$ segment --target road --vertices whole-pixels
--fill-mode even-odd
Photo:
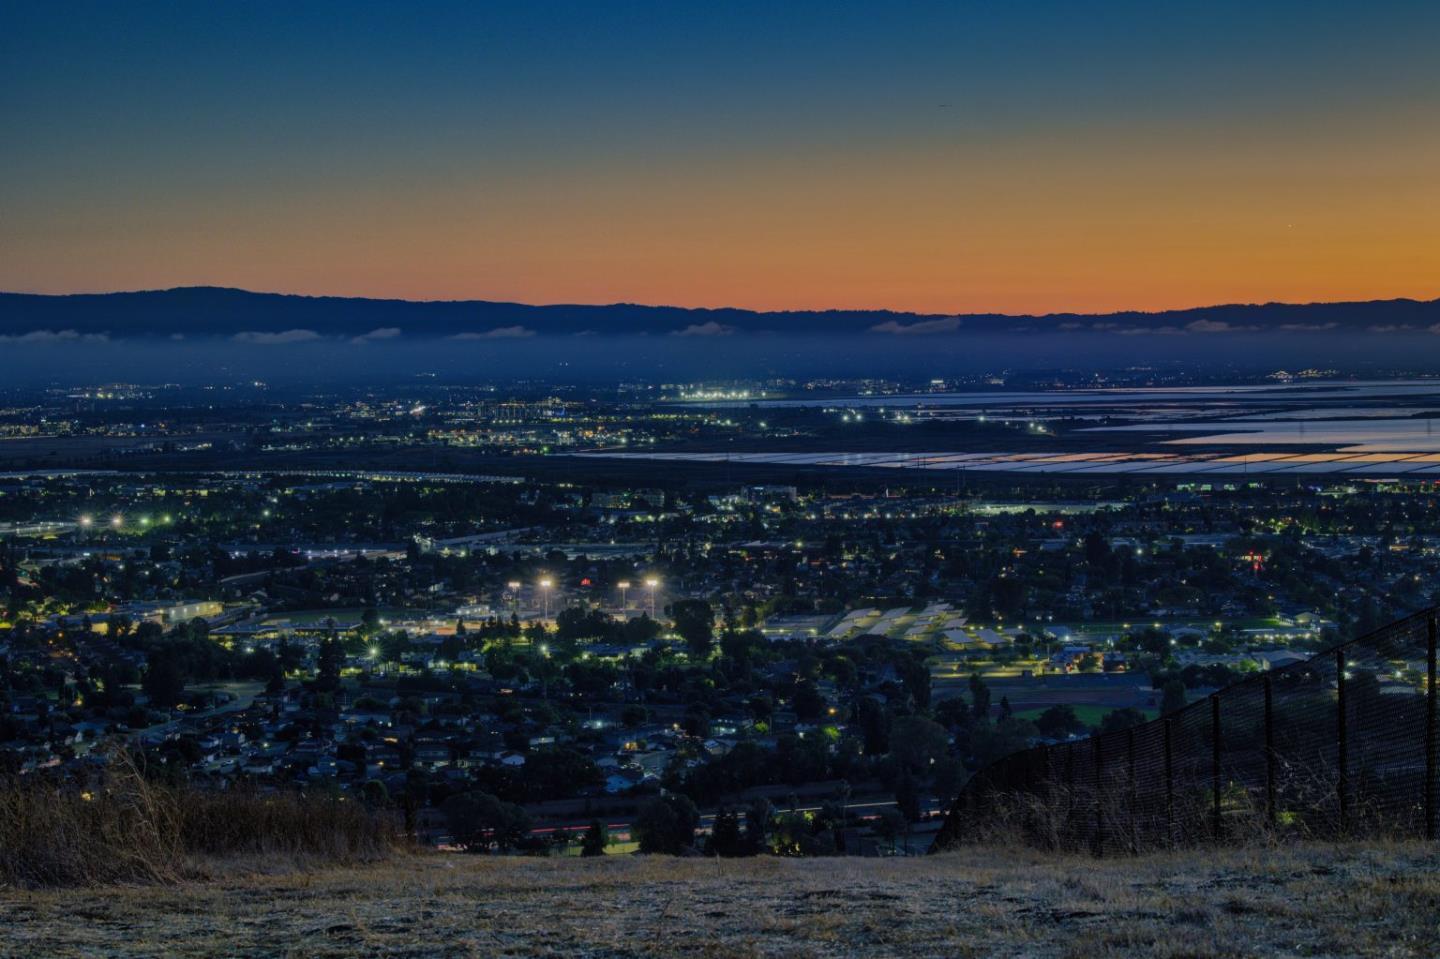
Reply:
[[[231,693],[234,697],[231,701],[209,710],[183,714],[166,722],[157,724],[135,732],[134,735],[147,741],[156,741],[163,740],[172,732],[178,729],[181,723],[187,720],[208,718],[248,709],[264,688],[264,683],[246,681],[208,684],[191,691],[210,691],[219,690]]]

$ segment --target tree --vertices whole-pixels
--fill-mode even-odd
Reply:
[[[672,808],[661,799],[655,799],[645,805],[632,823],[632,831],[637,839],[640,853],[653,853],[678,854],[682,848],[678,840],[679,830],[678,818]]]
[[[581,848],[581,857],[588,857],[603,856],[608,842],[608,834],[604,825],[598,820],[592,820],[582,839]]]
[[[1184,708],[1187,702],[1185,688],[1183,681],[1177,678],[1165,683],[1162,692],[1161,715],[1168,715]]]
[[[793,703],[797,718],[803,722],[812,722],[820,718],[824,713],[826,706],[826,701],[820,693],[814,683],[808,680],[802,680],[796,684]]]
[[[151,659],[142,681],[142,688],[153,706],[164,709],[172,708],[183,698],[185,681],[179,665],[171,654],[157,652]]]
[[[921,816],[921,808],[919,791],[914,778],[907,771],[902,773],[895,787],[895,801],[898,808],[908,822],[918,822]]]
[[[908,771],[927,774],[930,766],[946,754],[950,741],[949,733],[944,727],[928,719],[917,716],[906,716],[894,720],[891,729],[892,754]]]
[[[1128,729],[1145,723],[1147,719],[1144,713],[1131,707],[1127,707],[1110,711],[1102,718],[1099,729],[1101,733],[1108,733]]]
[[[952,731],[970,726],[974,718],[969,706],[962,696],[957,695],[938,702],[932,711],[934,719]]]
[[[922,658],[908,656],[899,663],[899,673],[905,689],[918,709],[928,709],[931,702],[931,671]]]
[[[935,793],[946,805],[957,794],[964,781],[965,773],[963,765],[957,760],[949,756],[945,756],[938,760],[931,769],[931,777]]]
[[[1041,735],[1053,739],[1064,738],[1083,729],[1084,725],[1077,716],[1073,708],[1067,705],[1056,705],[1048,708],[1036,719],[1035,724]]]
[[[604,779],[598,768],[588,755],[566,746],[551,746],[530,751],[524,766],[520,768],[515,781],[520,793],[509,797],[527,802],[567,797],[586,787],[600,784]]]
[[[774,816],[774,808],[768,799],[761,797],[750,802],[745,814],[745,837],[748,845],[753,849],[758,851],[766,846],[768,836]]]
[[[676,855],[693,845],[695,829],[699,821],[698,809],[688,797],[678,793],[671,793],[653,800],[643,807],[632,824],[632,832],[636,837],[642,853],[664,853]]]
[[[380,809],[388,806],[390,797],[388,789],[382,780],[368,780],[362,784],[361,796],[366,805],[373,809]]]
[[[672,603],[671,612],[675,630],[686,643],[695,658],[707,658],[713,644],[714,613],[709,603],[699,599],[683,599]]]
[[[642,612],[640,616],[626,620],[620,627],[620,638],[623,643],[633,646],[638,646],[649,642],[659,635],[660,627],[658,623]]]
[[[340,688],[340,671],[343,660],[343,652],[340,642],[331,631],[321,642],[319,652],[316,685],[316,689],[332,692]]]
[[[973,706],[974,717],[982,720],[988,718],[990,710],[991,694],[989,687],[979,673],[975,672],[970,675],[969,684]]]
[[[711,718],[708,711],[701,705],[692,703],[686,710],[681,722],[681,728],[688,735],[698,738],[704,738],[709,735]]]
[[[878,814],[874,822],[874,829],[877,837],[890,843],[892,852],[896,851],[896,842],[907,826],[904,815],[896,809],[890,808],[884,808]]]
[[[868,696],[860,700],[856,709],[857,720],[862,732],[864,753],[868,756],[880,756],[890,751],[891,716],[879,702]]]
[[[723,857],[737,857],[750,854],[752,850],[742,834],[739,813],[728,807],[722,807],[716,816],[708,846],[709,853]]]
[[[1110,558],[1110,547],[1108,541],[1099,532],[1091,531],[1085,536],[1084,545],[1086,560],[1091,566],[1101,566]]]
[[[970,751],[976,762],[982,766],[1025,748],[1038,733],[1034,724],[1014,718],[993,724],[986,723],[977,724],[970,737]]]
[[[489,793],[474,791],[452,796],[443,803],[442,808],[456,843],[469,852],[483,851],[493,845],[501,852],[518,844],[529,834],[531,827],[529,816],[522,808],[512,803],[504,802]]]

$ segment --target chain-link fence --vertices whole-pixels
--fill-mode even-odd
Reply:
[[[1380,835],[1436,838],[1437,818],[1436,610],[1430,609],[1287,667],[1269,670],[1151,722],[1066,743],[1036,747],[1009,756],[976,773],[956,798],[932,849],[941,850],[966,841],[1022,839],[1041,846],[1107,855],[1268,832],[1320,837]]]

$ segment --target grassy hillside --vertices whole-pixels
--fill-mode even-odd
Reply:
[[[1440,857],[1435,846],[1418,844],[1205,849],[1107,861],[1048,856],[1028,850],[975,848],[923,859],[724,860],[612,857],[603,860],[490,858],[435,854],[402,855],[383,864],[268,874],[254,867],[281,868],[274,858],[211,867],[210,876],[181,884],[38,891],[0,890],[0,956],[582,956],[586,957],[1191,956],[1433,956],[1440,903]]]

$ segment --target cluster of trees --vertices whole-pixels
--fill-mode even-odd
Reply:
[[[152,706],[163,709],[170,708],[185,700],[185,690],[188,685],[228,680],[262,680],[273,686],[283,683],[284,671],[298,668],[304,660],[303,650],[282,640],[275,652],[261,647],[247,652],[229,649],[209,639],[209,626],[202,620],[194,620],[175,627],[167,633],[146,635],[143,627],[154,626],[147,623],[132,637],[121,637],[122,644],[141,649],[145,655],[146,666],[140,683]],[[338,683],[338,662],[335,666],[335,678]]]
[[[760,798],[739,806],[720,806],[709,834],[699,848],[704,854],[726,858],[748,857],[764,853],[786,856],[818,856],[844,854],[846,849],[846,830],[865,825],[886,841],[894,842],[907,831],[919,796],[912,792],[899,801],[895,809],[882,809],[872,821],[864,821],[846,808],[850,788],[843,782],[816,810],[800,811],[792,797],[789,810],[777,810],[768,799]],[[681,794],[669,794],[646,803],[631,826],[642,852],[680,855],[695,849],[698,815],[691,800]]]
[[[530,842],[532,825],[530,817],[521,806],[500,799],[494,795],[477,789],[456,794],[446,799],[441,807],[455,844],[467,851],[480,852],[494,849],[502,852],[523,847]]]

